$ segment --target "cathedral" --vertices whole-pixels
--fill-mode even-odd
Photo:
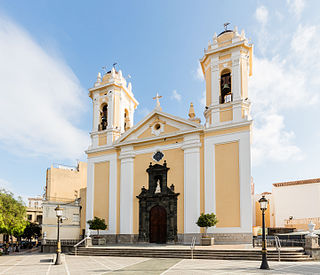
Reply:
[[[88,90],[93,103],[93,126],[91,134],[91,144],[87,151],[88,167],[86,210],[86,221],[96,216],[105,219],[108,228],[101,232],[109,242],[132,243],[140,242],[149,243],[189,243],[195,235],[199,241],[202,229],[195,225],[201,213],[215,213],[219,221],[216,226],[208,229],[216,243],[251,243],[252,236],[251,175],[251,134],[252,120],[250,116],[250,100],[248,94],[248,79],[252,72],[252,46],[245,37],[244,30],[240,34],[236,27],[233,31],[226,29],[218,35],[214,34],[213,41],[209,43],[200,62],[206,85],[206,106],[204,111],[205,121],[202,125],[195,115],[192,103],[188,118],[181,118],[162,111],[158,94],[155,98],[157,102],[155,109],[141,121],[134,125],[134,112],[138,105],[131,83],[127,83],[121,71],[111,70],[103,75],[99,74],[93,87]]]

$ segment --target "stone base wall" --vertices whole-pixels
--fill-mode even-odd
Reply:
[[[207,235],[214,238],[214,244],[252,244],[252,233],[208,233]],[[100,235],[100,238],[104,238],[106,240],[106,244],[110,244],[123,243],[123,244],[130,243],[134,244],[137,243],[143,243],[138,241],[138,234],[106,234],[104,235]],[[193,237],[196,237],[196,244],[199,245],[201,240],[202,234],[200,233],[189,233],[184,234],[178,234],[175,242],[166,242],[169,244],[191,244]],[[95,236],[91,236],[94,244],[95,244]]]
[[[41,248],[41,252],[46,253],[56,253],[57,249],[57,245],[50,244],[46,245],[48,244],[44,245],[42,245]],[[74,249],[73,245],[61,245],[61,249],[62,253],[66,253],[73,252],[74,250]]]

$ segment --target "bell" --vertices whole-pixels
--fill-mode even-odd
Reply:
[[[227,93],[230,92],[230,86],[228,84],[224,84],[222,90],[223,93]]]

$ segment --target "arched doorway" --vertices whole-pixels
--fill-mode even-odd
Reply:
[[[166,243],[167,235],[167,214],[165,208],[161,206],[158,205],[151,208],[150,213],[150,224],[149,228],[150,232],[150,243]]]

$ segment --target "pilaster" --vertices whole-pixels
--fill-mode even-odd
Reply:
[[[133,188],[134,180],[133,182],[134,174],[134,160],[135,154],[133,150],[133,146],[127,146],[122,148],[121,149],[120,156],[119,158],[121,161],[120,189],[120,234],[132,234],[133,230]]]
[[[216,91],[220,91],[220,85],[219,66],[219,61],[218,57],[212,57],[211,68],[211,105],[215,105],[219,104],[219,92]]]
[[[231,88],[233,96],[233,101],[236,101],[241,99],[241,74],[240,57],[240,53],[238,52],[233,52],[232,55],[232,81]]]
[[[200,215],[200,146],[201,148],[200,135],[198,134],[192,134],[184,137],[184,141],[182,147],[181,147],[184,152],[184,233],[199,233],[200,231],[199,227],[195,224],[197,220]]]

